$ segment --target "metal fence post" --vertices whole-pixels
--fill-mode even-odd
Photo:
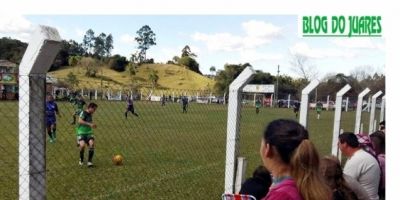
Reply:
[[[362,114],[362,107],[363,97],[370,92],[370,90],[369,88],[365,88],[358,96],[357,107],[356,112],[356,116],[355,125],[354,134],[358,134],[360,131],[360,126]]]
[[[230,84],[229,89],[228,114],[227,125],[226,155],[225,176],[225,193],[234,193],[235,173],[235,167],[236,155],[238,151],[238,140],[240,120],[241,100],[241,92],[243,88],[255,75],[255,71],[250,67],[248,67],[243,70],[243,72]]]
[[[300,112],[299,123],[303,125],[303,126],[307,128],[308,115],[309,99],[309,93],[318,86],[319,82],[318,80],[312,80],[302,91],[301,104],[300,108]]]
[[[21,62],[19,72],[19,90],[20,95],[19,102],[19,199],[23,200],[34,199],[46,199],[46,161],[45,156],[46,150],[45,146],[46,142],[45,125],[45,103],[44,105],[46,82],[46,74],[58,52],[61,47],[61,39],[56,29],[45,26],[39,26],[39,28],[34,32]]]
[[[334,122],[333,132],[332,145],[332,155],[338,156],[338,145],[337,147],[339,133],[340,129],[341,116],[342,108],[342,101],[343,95],[351,89],[351,86],[348,84],[346,84],[341,90],[337,92],[336,97],[335,111]]]

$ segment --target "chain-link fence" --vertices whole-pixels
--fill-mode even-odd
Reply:
[[[24,140],[18,137],[19,131],[26,126],[31,126],[31,142],[38,142],[35,148],[31,149],[30,154],[38,154],[45,149],[46,169],[29,170],[34,180],[25,182],[39,184],[42,177],[46,181],[44,190],[38,184],[38,192],[45,192],[47,199],[202,199],[219,199],[224,190],[227,113],[227,105],[223,96],[214,96],[210,91],[191,91],[143,88],[98,88],[98,81],[79,83],[87,85],[83,88],[49,83],[44,88],[44,83],[35,87],[44,89],[31,91],[32,102],[36,102],[36,110],[21,119],[18,127],[18,104],[22,105],[28,102],[8,101],[0,101],[0,120],[1,124],[0,157],[0,189],[1,199],[18,199],[18,181],[24,174],[19,173],[18,158],[18,143]],[[283,118],[296,119],[292,109],[284,108],[273,108],[263,105],[257,114],[254,104],[242,103],[240,134],[239,156],[244,156],[248,161],[247,176],[261,163],[259,152],[261,134],[266,124],[274,119]],[[84,100],[83,112],[87,109],[87,105],[92,102],[98,105],[96,112],[92,114],[93,123],[98,126],[92,130],[95,140],[93,161],[94,167],[88,167],[88,147],[84,153],[84,165],[79,164],[80,154],[76,135],[81,111],[79,107]],[[316,120],[316,114],[311,110],[309,128],[312,139],[323,156],[330,153],[334,111],[324,111],[320,120]],[[55,99],[59,113],[56,117],[56,127],[39,133],[33,131],[39,129],[45,130],[47,123],[52,124],[51,120],[37,121],[39,115],[49,115],[45,111],[48,107],[45,101],[45,93],[51,94]],[[344,113],[341,126],[347,131],[353,131],[355,112]],[[112,158],[118,154],[123,156],[122,166],[114,165]],[[367,124],[369,113],[363,113],[363,123]],[[40,163],[41,155],[30,166]],[[133,109],[129,109],[129,99],[133,100]],[[28,94],[27,91],[20,90],[20,96]],[[39,84],[38,80],[23,84]],[[59,83],[66,81],[58,78]],[[41,140],[46,145],[41,145]]]

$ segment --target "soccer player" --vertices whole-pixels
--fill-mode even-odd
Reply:
[[[316,106],[317,116],[318,121],[320,119],[321,111],[322,113],[323,104],[321,102],[317,102]]]
[[[140,116],[136,113],[135,112],[134,108],[133,101],[128,95],[127,98],[126,103],[127,105],[126,110],[124,114],[127,120],[128,112],[130,112],[137,117],[138,117]]]
[[[50,94],[48,94],[46,98],[46,120],[47,132],[49,136],[49,139],[50,143],[54,143],[56,139],[56,114],[60,117],[58,107],[52,95]]]
[[[86,103],[81,95],[78,94],[77,97],[72,100],[73,102],[74,107],[75,105],[75,113],[73,115],[73,119],[71,123],[72,125],[76,123],[76,116],[79,116],[80,114],[83,110],[84,106]]]
[[[165,106],[166,98],[164,95],[162,95],[161,100],[161,105],[164,106]]]
[[[297,119],[298,116],[298,114],[300,107],[300,103],[299,102],[295,102],[293,108],[293,110]]]
[[[98,106],[94,103],[89,103],[89,104],[86,110],[82,111],[79,116],[78,123],[76,130],[77,139],[79,144],[80,158],[79,163],[82,167],[84,160],[84,156],[85,146],[87,145],[89,149],[88,152],[88,159],[87,166],[89,167],[93,167],[92,158],[93,160],[94,152],[94,142],[93,129],[97,127],[95,123],[93,121],[92,116],[96,110]]]
[[[255,103],[256,110],[256,114],[258,114],[261,106],[261,100],[259,99],[257,99]]]
[[[186,96],[182,96],[182,103],[183,113],[187,113],[188,102],[188,98]]]

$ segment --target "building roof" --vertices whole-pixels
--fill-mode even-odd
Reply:
[[[58,82],[57,79],[58,78],[55,78],[49,75],[46,75],[46,83],[52,84],[56,84]]]
[[[17,67],[17,64],[11,62],[7,60],[0,60],[0,67]]]

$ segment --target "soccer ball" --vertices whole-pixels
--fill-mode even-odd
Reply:
[[[122,155],[116,154],[118,155],[114,155],[112,159],[113,164],[116,165],[122,165],[123,158]]]

